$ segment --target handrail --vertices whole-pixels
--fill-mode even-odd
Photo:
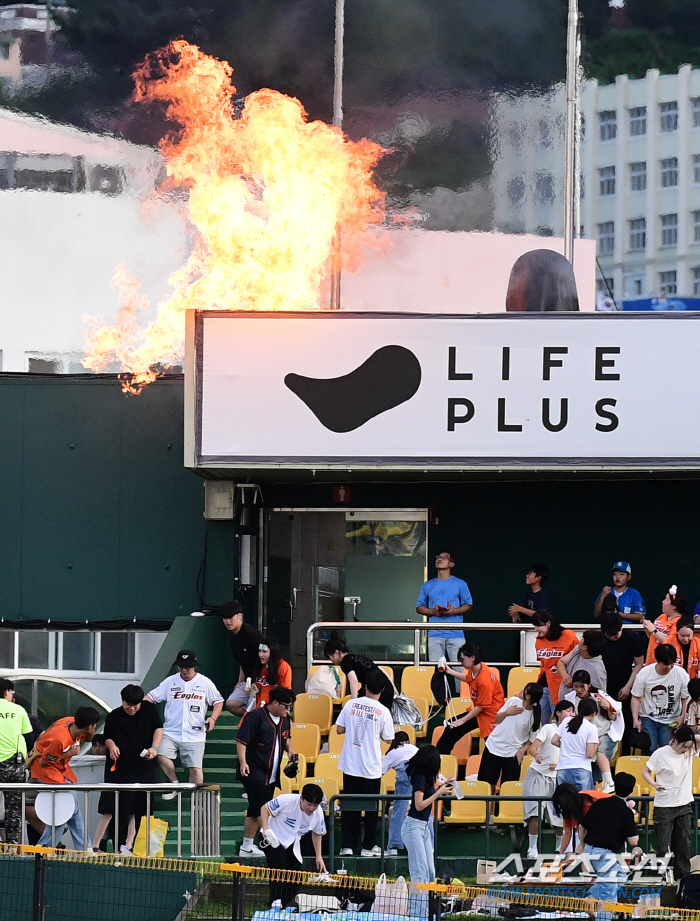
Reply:
[[[307,672],[313,664],[323,664],[326,659],[314,659],[313,650],[315,634],[320,631],[385,630],[414,631],[414,650],[413,665],[428,664],[438,664],[433,660],[420,660],[420,646],[421,634],[438,629],[481,631],[520,631],[520,651],[522,660],[525,647],[525,636],[536,629],[532,624],[492,622],[487,623],[461,622],[447,622],[443,624],[407,620],[405,621],[370,621],[364,622],[332,621],[319,621],[312,624],[307,628],[306,643]],[[584,624],[564,624],[563,627],[579,632],[596,628],[600,624],[592,623]],[[379,665],[404,665],[411,664],[404,660],[374,660]],[[519,666],[521,662],[490,662],[493,666]],[[639,630],[644,628],[639,624],[623,624],[623,630]]]

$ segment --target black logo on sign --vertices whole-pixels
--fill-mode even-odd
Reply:
[[[378,349],[362,364],[347,375],[330,379],[311,378],[292,373],[285,375],[284,384],[307,405],[325,428],[338,433],[350,432],[360,427],[372,418],[411,399],[418,389],[421,381],[421,367],[416,355],[404,346],[390,345]]]

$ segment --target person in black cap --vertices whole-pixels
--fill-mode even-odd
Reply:
[[[259,648],[261,644],[268,644],[262,633],[251,625],[244,623],[242,606],[238,602],[232,601],[221,605],[219,612],[223,620],[224,627],[229,631],[231,648],[239,667],[239,675],[236,685],[226,701],[225,708],[236,716],[242,717],[247,711],[251,693],[255,694],[252,685],[260,667]]]
[[[165,702],[163,737],[158,749],[158,763],[170,783],[177,783],[175,761],[179,754],[181,766],[188,769],[190,782],[199,784],[203,783],[202,767],[206,733],[213,729],[223,708],[223,698],[211,680],[195,671],[199,664],[193,650],[180,650],[174,664],[179,670],[179,674],[167,678],[146,695],[145,700],[154,703]],[[176,792],[164,794],[163,799],[173,799]],[[206,719],[207,708],[212,706],[212,715]]]

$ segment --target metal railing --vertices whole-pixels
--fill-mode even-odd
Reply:
[[[523,796],[507,795],[466,794],[459,799],[454,796],[442,796],[439,801],[446,803],[475,801],[485,803],[486,820],[454,823],[463,828],[484,829],[484,846],[479,855],[487,859],[491,856],[491,834],[500,827],[522,827],[527,820],[495,823],[489,804],[507,802],[538,802],[538,851],[542,854],[542,839],[544,808],[543,804],[551,801],[551,797],[534,795]],[[330,797],[328,822],[329,852],[327,863],[329,871],[333,873],[337,858],[335,852],[336,824],[337,818],[335,810],[336,803],[342,811],[342,803],[354,801],[363,803],[365,811],[368,801],[382,803],[380,828],[381,871],[386,872],[386,857],[384,843],[388,804],[397,801],[410,801],[411,795],[383,794],[339,794]],[[648,854],[650,839],[650,809],[655,797],[648,795],[633,796],[625,798],[636,802],[640,808],[638,821],[639,833],[644,838],[643,851]],[[700,853],[700,831],[698,827],[700,812],[700,795],[695,795],[693,801],[693,847],[695,855]],[[439,822],[434,822],[434,852],[436,857],[440,857],[438,846]]]
[[[19,844],[26,845],[26,810],[28,794],[51,793],[51,812],[54,819],[56,814],[55,795],[61,793],[82,794],[82,812],[85,829],[85,844],[87,844],[90,815],[89,793],[113,792],[115,797],[113,820],[115,848],[119,838],[119,794],[130,793],[146,793],[146,814],[143,820],[146,825],[146,841],[147,855],[150,851],[153,799],[157,794],[176,793],[177,809],[177,857],[182,857],[183,822],[182,809],[182,795],[190,793],[190,814],[191,850],[193,856],[220,856],[220,787],[213,784],[200,787],[192,783],[130,784],[92,783],[78,783],[52,785],[39,783],[4,783],[0,784],[0,792],[16,792],[21,794],[20,826],[21,830]],[[57,831],[66,827],[66,822],[61,825],[51,825],[51,848],[57,845]],[[216,828],[199,827],[208,822],[215,823]],[[205,802],[212,799],[212,794],[217,803]],[[80,797],[75,796],[80,806]]]
[[[310,625],[307,631],[306,644],[307,670],[313,665],[327,663],[326,659],[314,659],[314,642],[316,634],[320,632],[363,631],[388,630],[409,632],[413,634],[413,661],[387,659],[383,660],[375,659],[376,664],[396,666],[438,664],[435,660],[421,659],[421,645],[422,635],[435,629],[477,632],[519,632],[519,661],[489,661],[490,665],[505,667],[515,667],[525,663],[527,650],[526,643],[528,634],[533,633],[536,629],[532,624],[516,623],[497,623],[452,622],[441,624],[409,621],[327,622],[319,621]],[[580,632],[598,628],[600,624],[596,622],[583,624],[564,624],[564,628]],[[623,629],[643,630],[640,624],[624,624]]]

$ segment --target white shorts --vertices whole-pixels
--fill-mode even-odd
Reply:
[[[556,787],[556,778],[547,776],[530,768],[526,773],[523,784],[522,795],[544,796],[551,797]],[[523,804],[523,814],[525,819],[538,816],[538,806],[542,818],[547,815],[550,825],[559,827],[563,827],[563,817],[556,814],[551,800],[542,802],[525,800]]]
[[[177,741],[163,734],[162,740],[158,749],[158,754],[175,761],[179,755],[181,765],[185,768],[202,768],[205,745],[205,741]]]
[[[240,703],[245,707],[247,706],[250,700],[250,696],[245,689],[245,682],[240,682],[235,687],[227,699],[227,701],[232,701]]]

